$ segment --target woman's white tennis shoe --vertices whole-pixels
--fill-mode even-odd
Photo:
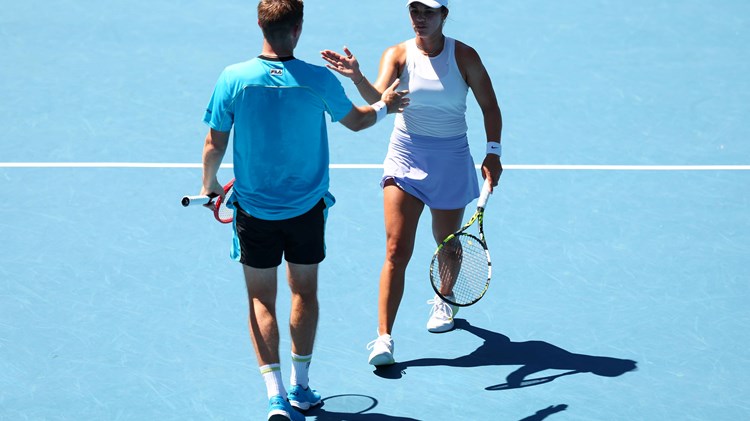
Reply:
[[[435,333],[439,333],[448,331],[454,328],[454,322],[453,317],[457,313],[459,308],[444,301],[437,295],[433,299],[428,301],[432,306],[427,326],[428,331]],[[369,364],[375,366],[383,366],[395,364],[394,351],[394,342],[390,334],[384,334],[367,344],[367,349],[371,351],[368,361]]]
[[[443,300],[436,294],[433,299],[426,302],[432,305],[430,313],[430,317],[427,323],[427,330],[434,333],[440,333],[449,331],[454,328],[454,316],[457,314],[459,307],[451,305]]]
[[[378,338],[372,341],[367,345],[367,349],[371,351],[368,361],[370,365],[379,366],[390,365],[396,363],[393,355],[394,345],[393,340],[389,334],[378,335]]]

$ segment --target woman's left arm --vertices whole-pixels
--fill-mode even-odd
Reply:
[[[487,142],[501,142],[502,122],[502,117],[491,79],[478,54],[474,49],[460,42],[456,42],[456,54],[457,62],[465,81],[472,91],[482,111]],[[482,166],[483,177],[488,178],[492,186],[497,186],[502,170],[502,166],[499,153],[488,153],[484,159]]]

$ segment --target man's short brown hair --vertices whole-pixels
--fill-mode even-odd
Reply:
[[[302,0],[261,0],[257,8],[259,24],[266,39],[271,41],[286,37],[294,26],[301,24],[303,17],[304,5]]]

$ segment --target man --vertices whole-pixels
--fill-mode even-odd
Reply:
[[[304,420],[303,416],[291,407],[305,410],[321,402],[321,396],[308,385],[308,369],[311,361],[318,317],[317,284],[318,265],[325,257],[324,229],[327,210],[335,201],[329,191],[329,156],[325,114],[354,131],[369,127],[390,113],[400,112],[407,104],[406,91],[394,92],[397,80],[373,106],[354,106],[346,96],[340,83],[329,70],[294,58],[293,53],[301,34],[303,19],[303,0],[261,0],[258,6],[258,22],[264,37],[261,55],[251,60],[227,67],[220,75],[203,121],[210,126],[203,150],[203,183],[201,195],[223,195],[217,172],[228,145],[230,129],[234,129],[233,157],[235,178],[233,200],[235,211],[232,257],[243,264],[249,303],[249,327],[260,370],[266,384],[269,400],[268,420]],[[292,345],[291,387],[287,395],[281,377],[279,350],[279,330],[275,310],[277,290],[277,269],[283,256],[287,262],[288,281],[291,292],[290,333]]]

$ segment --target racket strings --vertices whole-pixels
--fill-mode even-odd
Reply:
[[[454,297],[454,302],[458,304],[468,304],[472,303],[482,296],[487,287],[489,275],[489,261],[485,246],[475,237],[468,234],[460,234],[445,243],[433,259],[431,270],[434,285],[441,295]]]
[[[232,221],[234,214],[234,210],[228,206],[232,199],[233,188],[230,188],[223,199],[219,201],[218,206],[216,213],[219,220],[223,222],[228,221]]]

